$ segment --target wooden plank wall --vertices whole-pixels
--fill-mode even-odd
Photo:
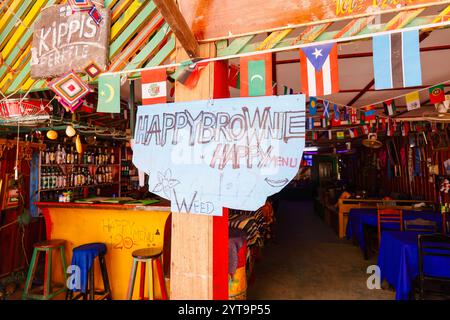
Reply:
[[[376,173],[365,177],[361,173],[361,169],[370,159],[372,152],[368,152],[368,149],[364,147],[359,147],[357,157],[346,159],[347,167],[352,169],[345,171],[345,177],[353,181],[353,184],[359,189],[369,190],[375,186],[375,189],[382,190],[388,194],[397,193],[402,193],[409,197],[417,197],[428,201],[439,202],[438,184],[436,182],[436,176],[430,176],[426,158],[431,158],[431,164],[435,164],[439,165],[439,175],[445,174],[444,161],[450,158],[450,149],[435,151],[429,143],[424,147],[426,156],[421,162],[420,167],[421,175],[417,176],[409,177],[407,166],[401,166],[401,176],[396,178],[392,168],[392,177],[388,176],[387,168],[383,168]],[[406,157],[408,157],[408,151],[410,147],[408,137],[394,137],[399,155],[401,146],[404,146]],[[450,195],[442,193],[441,195],[444,202],[450,202]]]

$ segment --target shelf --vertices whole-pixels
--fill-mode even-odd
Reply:
[[[117,185],[120,183],[109,183],[105,184],[102,184],[88,185],[72,187],[55,188],[47,189],[40,189],[39,192],[59,191],[64,190],[75,189],[82,188],[101,187],[108,186]]]

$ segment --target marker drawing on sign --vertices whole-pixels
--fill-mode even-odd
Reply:
[[[266,183],[272,187],[278,187],[276,188],[283,187],[290,182],[288,178],[287,178],[280,180],[274,180],[267,178],[265,178]]]
[[[166,196],[170,197],[171,194],[171,190],[181,182],[175,179],[172,179],[172,173],[170,169],[167,169],[164,174],[160,172],[158,172],[158,183],[153,190],[154,193],[163,191]]]
[[[183,198],[181,201],[181,204],[178,198],[175,189],[174,191],[174,196],[175,200],[178,210],[178,212],[191,212],[193,205],[194,202],[197,195],[197,191],[194,192],[194,195],[191,200],[189,207],[188,206],[184,197]],[[184,211],[183,209],[184,206]]]

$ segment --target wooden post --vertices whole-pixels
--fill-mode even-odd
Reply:
[[[171,263],[170,300],[183,300],[192,299],[196,300],[227,299],[228,295],[227,287],[228,273],[228,215],[226,209],[223,217],[215,217],[182,213],[173,213],[172,218]],[[199,81],[195,88],[190,89],[177,82],[175,86],[175,102],[212,99],[214,95],[214,75],[215,63],[210,63],[201,71]],[[216,53],[214,44],[202,44],[199,49],[202,57],[214,57]],[[185,61],[189,57],[179,43],[176,50],[176,58],[177,62]]]

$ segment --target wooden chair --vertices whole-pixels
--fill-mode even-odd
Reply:
[[[438,227],[436,222],[434,221],[425,220],[421,218],[416,218],[418,219],[406,220],[404,222],[404,227],[405,231],[431,232],[434,233],[438,231]]]
[[[399,230],[403,232],[403,214],[402,210],[398,209],[378,209],[377,211],[378,221],[377,226],[378,224],[378,242],[380,245],[381,237],[382,224],[387,223],[398,223],[399,225]]]
[[[450,262],[450,236],[439,234],[434,234],[430,235],[419,235],[418,238],[419,279],[418,277],[419,296],[422,301],[425,295],[425,292],[437,294],[446,298],[450,297],[450,277],[444,277],[427,274],[424,267],[424,257],[439,257],[439,259],[448,259]],[[430,286],[434,283],[434,287]]]

